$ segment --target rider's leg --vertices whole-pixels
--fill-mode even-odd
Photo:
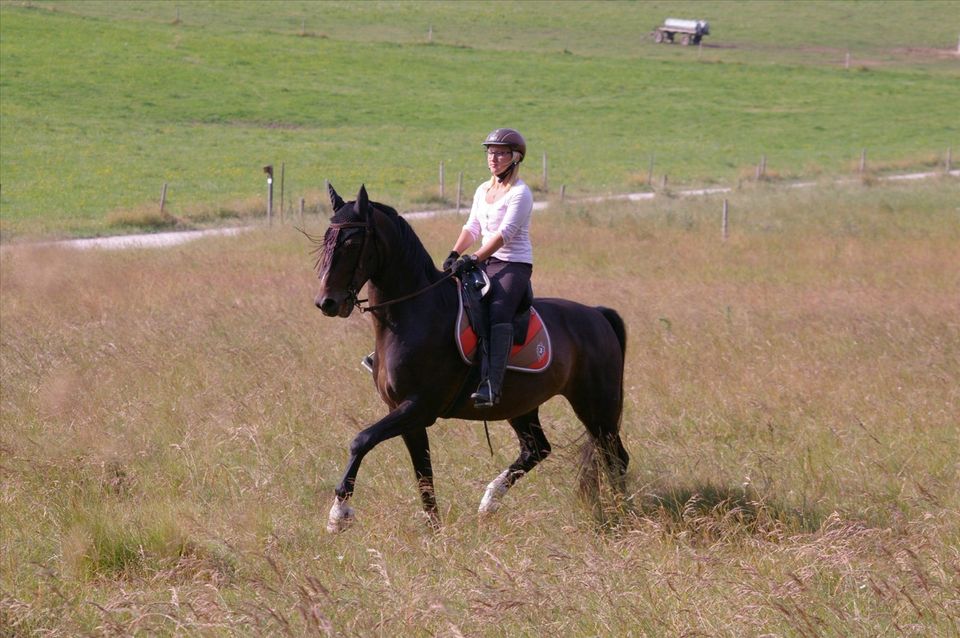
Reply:
[[[481,384],[472,396],[476,407],[483,408],[493,406],[499,399],[506,366],[513,341],[513,329],[512,324],[517,308],[528,292],[532,268],[530,264],[502,261],[495,259],[489,259],[486,266],[486,271],[491,281],[491,288],[489,295],[490,336],[487,348],[488,358],[484,360]]]

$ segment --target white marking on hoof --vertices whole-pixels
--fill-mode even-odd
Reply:
[[[481,514],[491,514],[497,511],[501,505],[501,498],[505,495],[509,488],[507,480],[510,470],[503,471],[499,476],[489,483],[482,498],[478,511]]]
[[[336,533],[341,532],[348,528],[353,522],[355,518],[355,512],[353,507],[345,501],[336,496],[330,511],[326,528],[328,533]]]

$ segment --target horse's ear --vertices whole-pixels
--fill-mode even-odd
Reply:
[[[334,212],[338,210],[344,205],[344,201],[342,199],[337,193],[331,183],[328,182],[328,192],[330,199],[331,205]]]
[[[367,213],[369,202],[367,193],[365,189],[365,185],[361,185],[360,189],[357,196],[355,205],[357,213],[365,216]]]

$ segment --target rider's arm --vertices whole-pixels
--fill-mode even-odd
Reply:
[[[478,261],[484,261],[501,248],[504,244],[504,239],[501,233],[498,231],[493,235],[476,251],[475,255]]]

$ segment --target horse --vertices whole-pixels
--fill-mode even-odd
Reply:
[[[314,303],[325,316],[347,318],[356,307],[373,315],[375,350],[372,374],[377,393],[389,409],[387,415],[359,432],[351,442],[346,469],[336,489],[326,531],[341,532],[356,519],[351,501],[362,459],[383,441],[401,436],[411,457],[423,509],[432,526],[440,525],[427,429],[440,418],[490,421],[506,419],[519,438],[519,457],[487,485],[479,509],[480,515],[495,513],[508,489],[549,455],[552,449],[538,418],[539,406],[558,394],[566,398],[589,435],[583,447],[605,471],[614,489],[623,494],[629,457],[620,438],[626,329],[617,311],[557,298],[535,298],[532,303],[549,329],[554,356],[547,368],[534,374],[507,370],[500,402],[491,408],[477,409],[469,397],[479,378],[477,367],[464,362],[454,341],[459,308],[458,287],[452,272],[441,272],[408,222],[394,208],[370,200],[362,185],[355,200],[346,202],[327,184],[333,214],[323,238],[306,235],[315,242],[316,272],[321,284]],[[357,295],[365,284],[368,298],[362,301]]]

